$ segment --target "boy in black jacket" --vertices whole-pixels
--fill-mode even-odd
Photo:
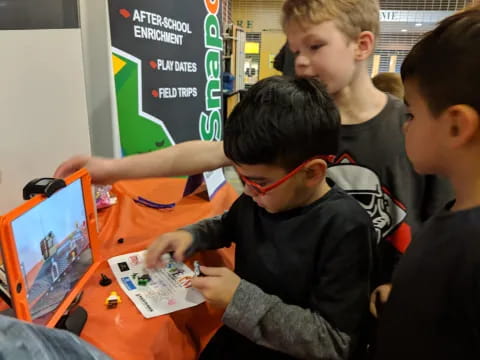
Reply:
[[[164,252],[173,251],[177,261],[197,251],[228,246],[235,242],[235,272],[222,268],[200,267],[205,276],[192,279],[192,286],[201,291],[207,301],[225,309],[223,320],[225,325],[218,331],[202,354],[202,359],[288,359],[295,358],[318,359],[349,359],[366,349],[363,342],[364,322],[367,314],[372,271],[372,249],[375,245],[375,235],[369,216],[353,198],[326,180],[327,163],[338,150],[340,120],[337,109],[324,89],[316,80],[273,77],[261,81],[253,86],[235,109],[226,123],[224,134],[224,150],[245,183],[245,192],[221,219],[207,219],[187,229],[161,236],[149,249],[147,260],[148,266],[157,266]]]
[[[376,359],[388,360],[405,359],[413,360],[436,359],[480,359],[480,108],[480,74],[478,67],[480,56],[480,6],[444,19],[436,29],[426,35],[412,50],[403,63],[402,76],[405,86],[405,99],[410,113],[408,122],[405,127],[407,154],[418,172],[443,175],[452,182],[456,195],[456,202],[448,204],[445,208],[427,222],[403,257],[394,275],[392,292],[380,320],[377,346]]]

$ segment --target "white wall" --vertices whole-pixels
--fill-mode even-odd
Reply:
[[[0,215],[23,202],[21,191],[24,185],[33,178],[51,176],[59,163],[75,153],[90,153],[90,145],[80,29],[62,29],[58,30],[0,30]]]
[[[89,121],[91,132],[91,138],[92,154],[99,156],[112,157],[121,157],[121,151],[117,115],[114,78],[113,79],[112,57],[108,8],[108,0],[79,0],[80,26],[82,33],[82,38],[85,74],[87,93],[87,104]]]

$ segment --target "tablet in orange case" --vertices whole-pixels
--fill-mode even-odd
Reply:
[[[55,325],[99,265],[98,246],[96,227],[96,217],[90,178],[87,171],[83,169],[65,179],[67,186],[61,189],[48,198],[41,195],[37,195],[20,206],[0,218],[0,241],[3,264],[0,264],[1,271],[6,277],[3,282],[2,291],[7,291],[17,318],[51,327]]]

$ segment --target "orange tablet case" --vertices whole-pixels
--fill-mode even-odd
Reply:
[[[1,251],[10,292],[11,301],[17,318],[23,320],[36,322],[53,328],[58,321],[81,290],[87,281],[94,273],[100,262],[98,250],[99,246],[97,236],[95,207],[92,193],[90,176],[86,170],[82,169],[65,179],[66,187],[58,191],[48,198],[38,194],[34,197],[0,218],[0,239]],[[44,202],[49,201],[56,196],[61,196],[61,191],[66,191],[69,186],[73,187],[78,179],[81,183],[81,189],[85,212],[85,220],[76,231],[82,234],[88,234],[89,244],[91,251],[91,264],[76,282],[56,308],[51,310],[48,314],[48,319],[44,320],[32,319],[29,302],[27,296],[28,287],[20,265],[18,249],[14,234],[12,222]],[[67,255],[70,258],[79,260],[80,256],[74,249]],[[46,263],[50,256],[44,254],[45,244],[37,244],[41,247],[44,260],[40,260]],[[41,242],[49,241],[43,233],[44,237]],[[66,209],[73,204],[64,204]],[[73,259],[69,266],[75,262]],[[60,248],[60,243],[55,250]],[[65,237],[62,243],[67,241]]]

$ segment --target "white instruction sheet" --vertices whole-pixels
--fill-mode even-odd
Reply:
[[[191,287],[191,280],[194,275],[193,271],[183,263],[175,262],[169,254],[164,255],[165,268],[147,269],[144,264],[144,259],[146,254],[146,250],[138,252],[130,253],[110,258],[108,262],[116,279],[123,290],[133,302],[145,318],[151,318],[194,306],[206,301],[198,291]]]

